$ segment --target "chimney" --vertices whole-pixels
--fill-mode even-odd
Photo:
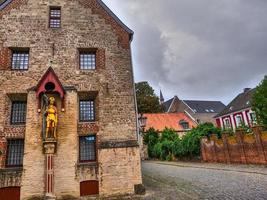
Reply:
[[[250,88],[244,88],[244,93],[246,93],[250,90],[252,89]]]

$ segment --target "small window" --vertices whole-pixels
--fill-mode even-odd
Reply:
[[[59,7],[51,7],[50,10],[50,28],[60,28],[61,26],[61,8]]]
[[[22,139],[16,139],[12,140],[8,140],[7,143],[7,151],[6,166],[9,167],[18,167],[23,165],[23,161],[24,147],[24,140]]]
[[[257,123],[257,118],[255,113],[250,113],[250,121],[252,125],[256,125]]]
[[[80,159],[79,157],[80,162],[87,162],[96,161],[96,137],[95,135],[93,136],[84,136],[79,138],[80,150],[80,154],[79,152]]]
[[[230,120],[228,118],[224,120],[224,125],[225,129],[231,129],[231,127]]]
[[[236,120],[236,124],[237,128],[242,126],[243,122],[241,115],[237,115],[235,118]]]
[[[212,109],[209,110],[214,113],[215,111]]]
[[[189,123],[187,121],[183,120],[182,119],[179,123],[183,128],[184,130],[188,130],[189,128]]]
[[[89,121],[95,121],[95,104],[93,100],[80,100],[80,121],[84,122]]]
[[[27,103],[25,102],[12,102],[11,117],[11,124],[25,124],[26,120],[26,115]]]
[[[209,112],[211,112],[207,109],[204,111]]]
[[[28,69],[29,61],[29,50],[23,51],[14,50],[12,53],[12,69],[15,70],[26,70]]]
[[[96,52],[80,52],[80,69],[85,70],[92,70],[96,69]]]

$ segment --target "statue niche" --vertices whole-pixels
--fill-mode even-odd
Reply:
[[[53,97],[49,97],[48,101],[48,105],[47,105],[45,110],[44,111],[44,115],[43,115],[45,119],[44,122],[45,128],[43,127],[45,131],[45,139],[52,138],[57,139],[57,128],[58,120],[57,109],[55,105],[55,98]]]

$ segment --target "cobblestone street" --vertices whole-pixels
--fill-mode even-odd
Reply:
[[[267,166],[255,166],[251,165],[247,166],[243,165],[233,165],[213,164],[191,163],[176,163],[154,162],[143,162],[142,166],[143,170],[144,183],[147,190],[147,195],[142,199],[159,199],[174,200],[179,199],[183,200],[200,199],[216,199],[221,200],[225,199],[246,200],[267,200]]]

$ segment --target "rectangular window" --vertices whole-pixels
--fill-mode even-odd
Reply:
[[[242,126],[243,122],[241,115],[237,115],[235,118],[236,120],[236,124],[237,128]]]
[[[9,167],[15,167],[22,166],[23,164],[24,145],[24,140],[22,139],[16,139],[12,140],[8,140],[7,143],[7,151],[6,166]]]
[[[229,119],[225,119],[224,121],[224,125],[225,129],[231,129],[230,119],[229,121]]]
[[[59,7],[51,7],[50,10],[50,28],[60,28],[61,26],[61,8]]]
[[[12,102],[11,119],[11,124],[24,124],[26,121],[26,115],[27,103],[25,102]]]
[[[26,70],[28,69],[29,61],[29,52],[28,50],[24,51],[13,50],[12,55],[12,69],[15,70]]]
[[[257,123],[257,118],[255,113],[250,113],[251,124],[254,125],[258,124]]]
[[[79,152],[80,159],[79,157],[80,162],[85,162],[96,161],[96,136],[83,136],[79,138],[80,150],[80,154]]]
[[[92,70],[96,69],[96,52],[80,52],[80,69],[85,70]]]
[[[93,100],[80,100],[80,105],[79,103],[80,109],[80,121],[84,122],[91,121],[95,121],[95,104]]]

